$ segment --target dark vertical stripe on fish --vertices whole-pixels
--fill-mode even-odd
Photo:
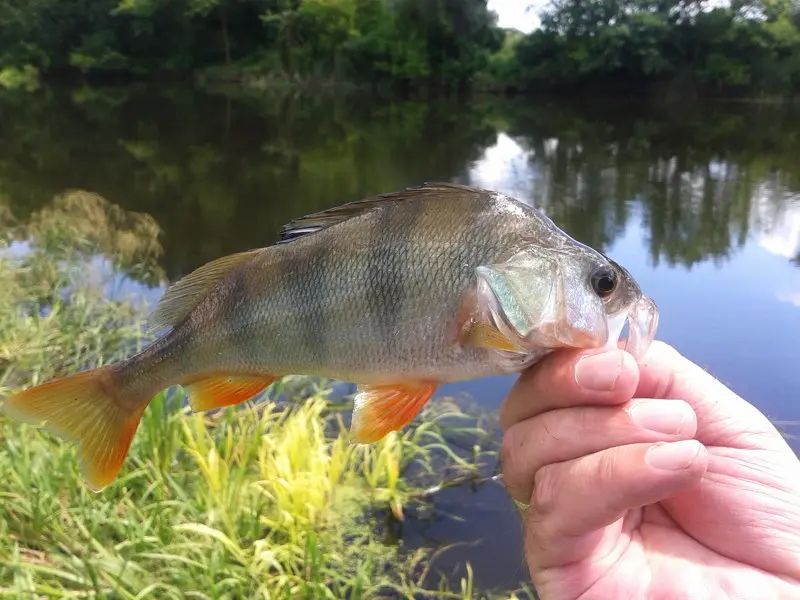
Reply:
[[[370,299],[369,305],[373,308],[375,321],[374,330],[385,343],[397,344],[396,335],[397,327],[401,322],[407,294],[406,273],[410,266],[407,259],[409,255],[417,221],[422,213],[424,206],[422,202],[409,202],[403,206],[403,217],[400,222],[393,222],[398,213],[387,209],[381,210],[375,224],[374,239],[372,250],[368,256],[367,276],[369,281]]]
[[[331,299],[331,291],[338,282],[332,281],[336,271],[329,267],[330,257],[329,248],[324,244],[318,244],[312,254],[313,265],[312,270],[313,275],[311,284],[312,288],[311,295],[313,299],[313,319],[309,319],[313,324],[313,329],[306,332],[308,342],[314,345],[313,355],[318,365],[328,364],[330,359],[330,338],[328,333],[331,329],[329,304]]]
[[[321,333],[326,329],[325,306],[325,290],[327,278],[325,271],[325,262],[326,248],[324,244],[307,244],[299,253],[290,253],[287,243],[285,254],[292,257],[287,260],[305,263],[304,268],[300,268],[294,273],[285,277],[283,283],[286,287],[289,305],[297,308],[301,316],[299,341],[310,364],[317,365],[323,364],[327,354],[326,341]]]
[[[225,283],[228,297],[226,301],[229,308],[225,311],[227,319],[220,325],[226,328],[225,334],[226,346],[230,351],[238,356],[238,363],[242,365],[248,365],[252,359],[255,337],[246,333],[251,329],[252,312],[249,308],[258,296],[258,291],[256,287],[259,283],[258,278],[249,276],[250,272],[244,269],[236,269],[228,277]]]

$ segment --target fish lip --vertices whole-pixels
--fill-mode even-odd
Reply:
[[[628,310],[626,318],[629,326],[628,333],[623,349],[630,354],[638,361],[645,356],[657,333],[659,322],[659,310],[654,300],[643,294]]]
[[[635,304],[635,303],[626,309],[613,314],[607,318],[608,332],[608,337],[605,346],[606,349],[613,349],[618,347],[618,343],[625,325],[629,320],[631,312]]]

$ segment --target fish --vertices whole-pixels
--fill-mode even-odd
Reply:
[[[658,309],[625,268],[598,251],[570,237],[541,211],[505,194],[458,184],[434,182],[357,200],[291,221],[281,229],[277,243],[219,258],[200,267],[168,287],[148,319],[150,331],[161,334],[141,351],[127,359],[28,388],[6,399],[2,408],[7,414],[76,444],[82,478],[97,493],[114,481],[123,466],[144,411],[157,392],[182,385],[194,412],[238,405],[254,398],[285,375],[306,375],[357,384],[349,436],[353,444],[370,444],[409,425],[442,384],[518,373],[558,350],[598,348],[617,344],[626,323],[630,326],[624,348],[639,358],[645,353],[657,330]]]

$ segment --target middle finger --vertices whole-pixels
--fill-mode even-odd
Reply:
[[[589,406],[565,408],[550,411],[510,427],[503,436],[501,452],[504,484],[511,496],[521,502],[528,504],[536,472],[546,465],[571,460],[617,446],[651,442],[670,442],[693,438],[697,429],[696,415],[689,404],[681,400],[634,399],[624,405],[616,407]]]

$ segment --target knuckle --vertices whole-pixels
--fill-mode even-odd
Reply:
[[[586,407],[575,408],[570,417],[574,418],[574,422],[571,426],[571,428],[575,433],[575,439],[581,439],[585,433],[593,431],[597,427],[598,421],[598,415],[596,411]]]
[[[519,427],[511,427],[501,439],[500,456],[501,469],[503,476],[503,484],[510,496],[520,502],[528,504],[533,483],[524,466],[524,442]]]
[[[660,363],[673,366],[678,366],[682,364],[685,359],[681,353],[676,348],[669,344],[660,340],[654,340],[645,356],[645,362],[651,362]]]
[[[547,567],[552,562],[554,547],[558,547],[558,534],[554,530],[550,519],[543,518],[535,514],[530,514],[525,524],[525,528],[523,541],[526,555],[530,565],[538,570]]]
[[[547,465],[538,470],[534,476],[533,487],[533,492],[531,498],[531,510],[539,515],[543,516],[552,513],[556,506],[556,502],[558,487],[558,479],[557,475],[558,471],[555,465]]]
[[[502,438],[500,449],[500,458],[501,468],[506,482],[513,487],[518,487],[525,484],[525,479],[531,477],[527,473],[525,456],[528,451],[525,432],[525,428],[520,425],[516,425],[508,429]],[[527,483],[528,488],[532,483]]]
[[[593,471],[592,475],[595,481],[593,482],[599,487],[605,483],[613,480],[619,463],[617,453],[613,451],[604,451],[599,454],[596,467]]]
[[[521,444],[518,438],[518,427],[514,426],[506,431],[501,440],[500,455],[503,474],[507,475],[515,471],[516,463],[516,456]]]
[[[674,358],[682,356],[680,352],[673,346],[661,340],[654,340],[652,343],[653,351],[665,356],[669,356]]]

